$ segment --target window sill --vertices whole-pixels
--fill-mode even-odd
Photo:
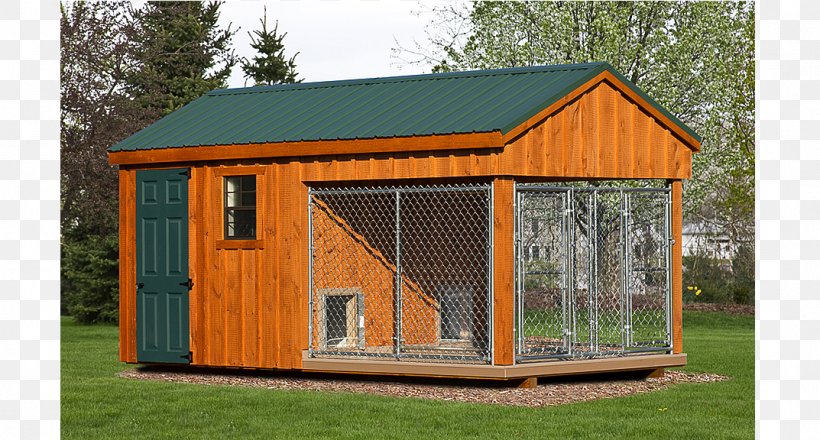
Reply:
[[[216,240],[216,249],[260,249],[264,248],[264,240]]]

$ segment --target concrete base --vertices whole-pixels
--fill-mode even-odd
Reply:
[[[302,361],[302,370],[317,372],[412,376],[445,377],[473,379],[497,379],[501,380],[520,379],[528,380],[543,377],[635,371],[652,371],[654,375],[666,368],[686,365],[686,354],[654,354],[594,359],[538,362],[504,366],[495,365],[457,364],[431,363],[397,360],[351,359],[309,358],[305,350]]]

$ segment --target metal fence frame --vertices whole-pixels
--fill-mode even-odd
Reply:
[[[515,342],[515,362],[522,362],[553,359],[569,359],[627,355],[631,354],[672,351],[671,304],[671,187],[632,188],[622,187],[561,186],[517,183],[514,190],[515,216],[515,322],[514,326]],[[577,329],[578,321],[574,286],[577,281],[575,271],[575,247],[578,243],[572,218],[575,207],[575,199],[577,194],[588,194],[593,207],[590,216],[596,216],[599,194],[618,193],[621,201],[620,252],[620,309],[622,340],[619,349],[602,351],[598,340],[597,317],[590,317],[588,350],[578,350]],[[525,291],[524,252],[522,241],[524,215],[523,196],[528,193],[539,193],[560,196],[563,207],[561,231],[564,253],[562,257],[564,266],[561,275],[561,302],[563,327],[562,344],[563,350],[558,349],[551,352],[547,346],[542,352],[528,350],[525,346],[525,336],[524,295]],[[665,327],[666,333],[662,346],[637,347],[633,338],[633,297],[630,284],[633,271],[630,255],[628,218],[631,212],[631,194],[645,194],[662,192],[665,206],[663,210],[663,237],[662,244],[666,284],[664,298]],[[588,281],[588,295],[590,303],[598,300],[598,279]],[[589,264],[597,265],[598,242],[588,249],[594,254],[588,256]],[[598,218],[591,217],[590,227],[598,227]],[[589,268],[589,273],[597,274],[597,267]],[[597,304],[593,304],[595,314],[601,312]]]
[[[493,363],[494,338],[493,301],[494,297],[493,286],[493,209],[494,201],[493,186],[491,183],[457,184],[357,187],[344,186],[308,187],[309,277],[310,292],[308,302],[308,353],[309,357],[387,358],[409,360],[437,360],[458,363]],[[486,340],[478,341],[482,344],[480,356],[450,352],[438,354],[413,352],[406,350],[402,341],[404,336],[402,327],[404,298],[402,290],[407,280],[403,279],[402,250],[404,243],[402,235],[402,195],[414,193],[484,193],[486,198],[486,259],[485,266],[486,300],[485,321],[481,321],[486,331]],[[315,299],[317,293],[315,266],[316,249],[314,248],[315,238],[314,212],[316,199],[322,195],[334,197],[350,194],[395,194],[395,258],[394,291],[395,297],[393,351],[390,353],[355,350],[348,351],[336,350],[329,351],[316,348],[314,322],[317,305]]]

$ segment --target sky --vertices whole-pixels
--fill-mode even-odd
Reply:
[[[221,6],[220,22],[224,26],[233,22],[232,29],[241,28],[232,41],[238,55],[250,58],[256,53],[250,46],[249,32],[261,28],[260,20],[263,14],[263,6],[267,6],[268,25],[271,29],[277,19],[279,23],[279,33],[287,32],[284,42],[286,57],[299,52],[295,60],[297,73],[306,82],[430,73],[430,66],[408,65],[397,60],[391,52],[397,39],[404,47],[414,47],[414,41],[422,42],[426,40],[424,28],[431,18],[430,13],[413,14],[426,9],[417,1],[406,0],[244,0],[240,1],[228,1]],[[237,65],[228,81],[230,87],[244,87],[245,81],[241,67]]]

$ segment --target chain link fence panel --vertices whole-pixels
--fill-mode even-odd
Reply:
[[[519,337],[517,341],[518,352],[534,355],[564,355],[568,353],[568,332],[571,316],[568,307],[569,301],[567,287],[568,278],[567,227],[567,211],[569,191],[556,191],[547,193],[519,192],[517,224],[518,236],[517,258],[524,275],[517,280],[519,296],[517,303],[517,330]]]
[[[388,187],[335,187],[311,188],[309,196],[311,275],[309,354],[315,357],[383,357],[454,362],[491,362],[492,311],[491,294],[492,191],[489,184]]]
[[[669,209],[669,194],[660,192],[633,192],[626,194],[627,218],[627,240],[625,248],[627,255],[627,274],[629,331],[627,335],[627,350],[636,350],[656,348],[665,348],[670,345],[671,331],[671,296],[671,232],[670,228],[671,216]]]
[[[538,185],[518,184],[517,189],[516,231],[517,279],[516,306],[517,360],[522,361],[550,358],[581,358],[620,355],[650,351],[667,351],[671,350],[670,255],[670,204],[668,188],[551,187]]]

